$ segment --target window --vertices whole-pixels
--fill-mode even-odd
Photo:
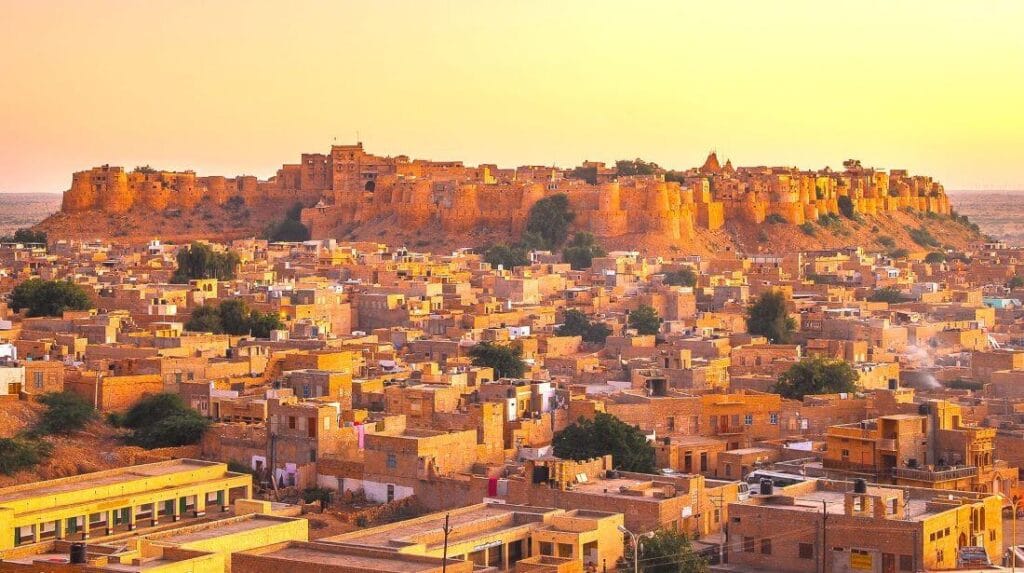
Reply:
[[[317,454],[316,456],[316,451],[315,449],[311,449],[309,453],[309,461],[312,462],[316,462]]]
[[[766,538],[761,540],[761,554],[771,555],[772,552],[771,547],[771,538]]]
[[[389,469],[395,469],[397,466],[397,459],[395,454],[389,453],[387,456],[386,464]]]
[[[848,449],[842,449],[841,452],[841,459],[844,460],[848,460],[850,454]]]
[[[295,429],[296,427],[296,418],[293,416],[289,416],[288,419],[288,428],[291,429]]]
[[[798,555],[800,559],[813,559],[814,555],[814,551],[812,543],[798,543]]]
[[[753,537],[743,537],[743,548],[744,552],[751,553],[755,552],[755,541]]]
[[[733,426],[739,426],[739,416],[737,413],[736,415],[732,415],[731,418],[730,424]]]
[[[543,541],[539,543],[539,551],[541,555],[548,556],[553,556],[553,543],[549,542],[543,542]]]
[[[721,510],[717,508],[715,508],[713,514],[713,519],[715,524],[719,523],[721,519]],[[995,532],[993,529],[992,531],[993,537]]]
[[[771,425],[778,425],[779,421],[779,415],[777,412],[773,412],[769,414],[769,420]]]
[[[749,414],[745,414],[744,419],[744,425],[749,426],[753,425],[753,415],[748,413]]]
[[[725,466],[725,470],[724,472],[726,477],[731,477],[732,473],[732,467],[731,463],[726,463]]]
[[[573,551],[573,547],[571,544],[559,543],[558,546],[558,557],[567,559],[572,558]]]
[[[33,377],[34,387],[37,389],[43,389],[43,372],[34,372]]]
[[[902,571],[911,571],[914,569],[913,564],[913,557],[910,555],[900,555],[899,560],[899,569]]]

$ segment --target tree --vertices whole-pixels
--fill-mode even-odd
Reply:
[[[845,195],[839,196],[837,201],[840,212],[847,218],[852,219],[855,217],[854,206],[853,202],[849,196]]]
[[[628,326],[636,331],[641,335],[651,335],[656,334],[660,331],[661,319],[653,307],[646,305],[641,305],[635,310],[628,313]]]
[[[271,312],[265,313],[256,310],[250,309],[244,300],[235,298],[221,301],[219,306],[205,305],[194,310],[191,317],[185,326],[187,330],[194,332],[210,332],[216,334],[251,335],[257,338],[268,338],[271,331],[283,328],[283,323],[279,315]]]
[[[301,202],[296,202],[289,210],[286,215],[285,219],[272,226],[265,234],[266,238],[271,241],[278,242],[302,242],[310,239],[311,235],[310,231],[301,221],[301,212],[304,206]]]
[[[639,539],[639,569],[644,573],[705,573],[709,571],[709,566],[706,560],[698,553],[694,551],[689,539],[686,534],[678,531],[665,529],[659,529],[650,535]],[[625,570],[630,571],[634,570],[633,551],[627,550],[624,556]]]
[[[789,316],[786,307],[786,301],[782,293],[775,291],[770,291],[762,294],[756,302],[747,308],[747,329],[750,334],[764,336],[772,343],[787,344],[796,328],[795,320]]]
[[[663,281],[665,284],[673,286],[679,286],[692,287],[696,285],[697,277],[696,273],[691,268],[683,268],[678,270],[668,271],[665,274]]]
[[[91,421],[97,417],[96,411],[92,404],[77,394],[69,391],[45,393],[37,399],[45,408],[36,427],[37,431],[44,434],[61,434],[66,435],[81,430]]]
[[[556,249],[564,243],[568,235],[569,227],[576,215],[569,210],[568,196],[562,192],[537,201],[530,209],[525,231],[536,235],[543,239],[545,249],[552,250]]]
[[[572,309],[565,312],[563,324],[556,329],[557,336],[581,336],[584,342],[599,343],[604,343],[606,339],[611,333],[611,328],[606,324],[599,322],[591,322],[582,311]]]
[[[511,246],[503,244],[499,244],[491,247],[487,250],[484,256],[484,260],[496,269],[500,264],[504,269],[512,269],[518,266],[525,266],[530,264],[529,256],[526,248],[517,245]]]
[[[121,420],[123,426],[133,430],[129,441],[145,448],[173,447],[198,443],[209,426],[209,421],[187,406],[180,395],[167,392],[146,396],[129,409]]]
[[[597,181],[597,168],[593,166],[588,167],[578,166],[569,171],[566,176],[569,178],[580,179],[591,185],[596,185]]]
[[[859,375],[846,361],[826,359],[821,357],[806,358],[793,365],[780,376],[772,391],[786,398],[800,400],[806,395],[844,393],[854,392]]]
[[[598,411],[593,419],[581,418],[554,436],[552,443],[554,453],[557,457],[581,461],[611,454],[614,467],[626,471],[649,473],[655,470],[655,452],[653,447],[647,440],[645,433],[636,426],[630,426],[613,415]]]
[[[891,304],[895,304],[908,301],[908,300],[901,291],[893,287],[886,287],[874,290],[867,298],[868,301],[873,302],[883,302]]]
[[[526,371],[526,365],[522,358],[522,348],[518,345],[498,345],[488,342],[482,342],[472,347],[469,352],[473,365],[483,367],[489,367],[494,369],[496,378],[522,378]]]
[[[177,255],[178,268],[171,280],[174,283],[182,284],[195,279],[210,279],[229,280],[234,278],[239,261],[238,255],[232,252],[216,252],[209,245],[202,243],[193,243],[188,247],[181,249]]]
[[[29,317],[54,316],[61,316],[66,310],[85,310],[93,308],[92,302],[82,286],[66,281],[55,281],[33,278],[20,283],[12,292],[10,299],[10,307],[16,312],[27,308]]]
[[[593,235],[586,232],[580,232],[575,234],[569,245],[565,247],[562,253],[563,262],[570,263],[572,269],[579,270],[590,268],[594,257],[600,257],[606,254],[605,250],[597,244]]]
[[[1014,276],[1007,281],[1006,286],[1011,289],[1016,289],[1024,287],[1024,277],[1018,276]]]
[[[4,236],[0,237],[0,243],[36,243],[45,245],[47,242],[47,233],[44,231],[35,231],[30,228],[21,228],[16,230],[14,234],[10,236]]]
[[[942,263],[946,261],[946,255],[941,252],[935,251],[927,254],[924,260],[925,263],[933,264],[936,263]]]

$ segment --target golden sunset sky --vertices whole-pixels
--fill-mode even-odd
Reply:
[[[677,169],[699,165],[712,147],[738,165],[837,166],[851,156],[875,167],[901,167],[938,177],[950,189],[1024,189],[1024,1],[642,1],[379,1],[345,2],[0,0],[0,192],[64,191],[73,172],[106,163],[195,170],[201,174],[271,176],[282,163],[296,163],[301,152],[325,152],[332,142],[353,143],[358,132],[368,152],[474,163],[574,165],[585,159],[609,161],[640,156]]]

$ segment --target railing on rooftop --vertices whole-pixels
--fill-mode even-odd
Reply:
[[[944,470],[932,470],[912,468],[894,468],[893,473],[894,477],[918,481],[937,482],[968,478],[973,477],[978,475],[978,468],[973,466],[955,468]]]

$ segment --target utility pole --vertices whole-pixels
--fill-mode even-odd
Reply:
[[[446,573],[446,569],[448,550],[448,542],[449,534],[451,530],[449,523],[450,514],[446,512],[445,519],[445,523],[443,529],[444,538],[443,545],[442,570],[442,573]]]
[[[828,513],[826,500],[822,500],[823,511],[822,524],[822,532],[821,557],[821,573],[826,573],[826,547],[827,537],[826,539],[827,531],[827,521]]]

